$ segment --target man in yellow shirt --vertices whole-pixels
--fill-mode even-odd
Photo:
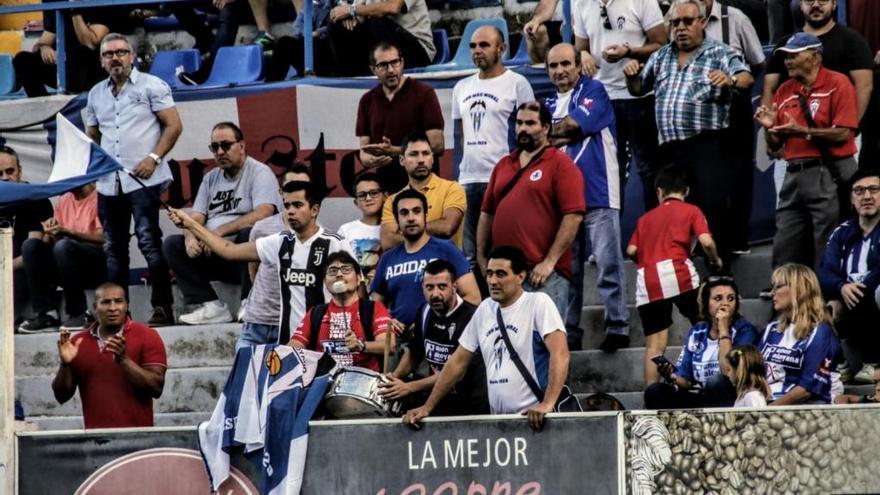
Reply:
[[[444,179],[433,173],[433,155],[427,135],[422,131],[415,131],[404,138],[401,145],[402,154],[400,161],[408,176],[408,184],[404,189],[411,188],[425,195],[428,201],[427,224],[427,232],[432,236],[452,240],[461,250],[463,237],[463,220],[467,207],[464,189],[457,182]],[[403,239],[392,211],[392,204],[396,194],[388,197],[383,208],[381,224],[381,245],[384,252],[401,243]]]

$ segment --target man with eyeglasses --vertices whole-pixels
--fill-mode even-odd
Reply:
[[[653,188],[654,178],[659,168],[657,152],[658,145],[653,93],[635,97],[628,92],[622,68],[630,60],[644,61],[668,41],[662,13],[657,0],[572,0],[572,26],[583,72],[603,84],[611,100],[616,122],[618,172],[620,204],[624,205],[624,192],[629,164],[638,175],[643,185],[643,201],[647,210],[658,204]],[[536,27],[551,17],[557,0],[541,0],[532,19],[524,28],[530,46],[541,46],[545,30]],[[546,49],[534,52],[533,60],[544,61]]]
[[[445,151],[443,134],[444,120],[436,91],[429,85],[404,75],[404,59],[401,51],[395,45],[382,42],[370,52],[370,63],[372,71],[379,81],[378,85],[363,95],[359,102],[356,125],[356,133],[360,144],[359,159],[365,168],[375,168],[389,194],[397,191],[407,183],[405,172],[396,165],[397,158],[402,154],[400,144],[405,136],[415,130],[422,130],[427,134],[432,152],[439,157]]]
[[[51,202],[47,199],[46,199],[0,208],[0,228],[13,228],[13,251],[12,255],[14,308],[16,316],[15,321],[16,329],[23,319],[24,304],[30,297],[28,280],[25,270],[22,248],[27,239],[42,239],[44,235],[43,227],[41,222],[53,216],[53,208]],[[7,182],[22,182],[22,169],[18,155],[14,149],[4,145],[0,145],[0,181]]]
[[[461,136],[461,142],[456,144],[456,157],[459,171],[458,182],[464,189],[467,201],[467,211],[464,221],[463,249],[470,262],[475,264],[476,230],[481,204],[492,170],[497,162],[513,147],[510,130],[513,113],[520,104],[534,100],[533,90],[525,77],[505,67],[501,61],[507,49],[502,32],[496,26],[483,26],[475,31],[470,40],[471,59],[480,71],[455,83],[452,95],[452,115],[456,136]]]
[[[764,128],[767,148],[772,151],[781,151],[787,164],[776,211],[776,231],[773,244],[773,267],[789,263],[798,263],[813,267],[817,266],[822,259],[826,241],[839,220],[842,210],[838,194],[847,195],[849,190],[841,190],[858,168],[853,156],[857,151],[855,139],[858,123],[855,89],[847,76],[823,67],[823,45],[817,36],[807,33],[797,33],[776,51],[784,53],[790,79],[780,86],[770,107],[761,105],[754,117]]]
[[[855,373],[854,380],[860,383],[874,383],[875,367],[864,363],[877,361],[880,344],[876,330],[876,323],[880,318],[880,238],[880,172],[875,168],[863,168],[854,175],[850,199],[857,213],[856,217],[845,222],[836,228],[829,239],[826,250],[818,271],[819,280],[837,330],[842,341],[842,346],[849,370]]]
[[[281,210],[281,199],[273,172],[268,166],[247,155],[243,133],[237,125],[231,122],[220,122],[213,127],[209,148],[214,156],[217,166],[204,176],[190,214],[193,219],[217,235],[237,243],[248,242],[251,229],[257,221],[268,217]],[[171,235],[165,239],[163,249],[186,305],[193,306],[193,310],[179,317],[180,321],[189,325],[216,324],[232,321],[232,314],[209,284],[214,279],[241,284],[241,300],[246,299],[251,287],[251,280],[245,263],[231,263],[215,255],[188,230],[182,235]]]
[[[428,137],[424,132],[414,131],[406,136],[401,144],[400,164],[406,172],[409,181],[403,190],[416,190],[426,196],[428,202],[426,231],[431,236],[451,240],[461,250],[463,234],[463,220],[467,207],[464,189],[458,182],[441,178],[433,172],[434,158]],[[388,250],[404,241],[403,231],[398,223],[392,207],[396,193],[386,199],[382,213],[381,242],[383,250]]]
[[[159,78],[139,71],[133,65],[136,55],[127,39],[120,34],[110,33],[101,41],[102,66],[110,77],[97,84],[89,91],[85,114],[86,133],[124,166],[125,170],[101,177],[97,183],[99,213],[105,236],[104,249],[107,259],[108,279],[126,288],[129,283],[129,244],[132,216],[139,249],[147,262],[152,289],[151,301],[153,309],[148,325],[152,327],[173,324],[172,297],[169,269],[162,251],[162,234],[159,224],[160,195],[173,179],[170,168],[163,158],[174,145],[182,131],[182,124],[168,85]]]
[[[369,287],[375,275],[375,269],[381,253],[381,214],[387,195],[377,174],[370,172],[366,172],[357,176],[354,181],[355,205],[362,213],[362,217],[344,224],[338,229],[338,233],[343,236],[350,246],[363,272],[364,278],[364,286]]]
[[[289,342],[290,346],[329,353],[340,365],[367,368],[377,372],[381,372],[381,360],[387,339],[392,338],[388,332],[389,312],[381,302],[360,298],[358,293],[361,277],[361,268],[352,255],[344,250],[328,254],[324,280],[324,285],[331,295],[329,303],[313,306],[305,315]]]
[[[642,95],[653,89],[656,93],[656,119],[661,147],[660,152],[665,162],[675,164],[685,169],[689,180],[690,196],[706,215],[711,231],[717,233],[718,250],[727,267],[732,248],[729,235],[730,215],[730,187],[733,167],[733,148],[739,144],[732,142],[730,128],[730,105],[734,92],[748,91],[754,80],[740,55],[719,41],[705,36],[706,10],[702,0],[676,0],[669,10],[672,41],[653,54],[644,65],[634,59],[624,66],[628,89],[632,95]]]

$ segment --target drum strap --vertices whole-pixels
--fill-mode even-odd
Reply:
[[[374,340],[373,325],[373,319],[375,302],[369,299],[359,298],[359,307],[358,309],[361,323],[365,336],[365,341],[370,341]],[[307,348],[310,350],[318,350],[318,339],[321,323],[328,308],[328,304],[319,304],[312,307],[310,318],[310,327],[309,344]]]

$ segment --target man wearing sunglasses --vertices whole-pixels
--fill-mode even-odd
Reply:
[[[657,132],[654,114],[654,94],[634,96],[628,92],[622,69],[628,60],[646,61],[651,54],[668,42],[662,14],[657,0],[572,0],[572,26],[583,72],[603,84],[611,100],[616,122],[618,172],[620,183],[620,204],[624,204],[623,194],[629,165],[638,173],[643,185],[643,199],[648,210],[658,203],[653,189],[654,177],[659,168],[657,161]],[[557,0],[541,0],[532,19],[524,28],[529,46],[541,46],[545,30],[535,28],[551,17]],[[544,61],[545,49],[534,51],[533,60]]]
[[[98,83],[89,91],[85,118],[87,134],[120,163],[125,170],[103,176],[97,182],[99,216],[105,233],[104,251],[107,257],[107,273],[109,280],[128,288],[130,228],[132,217],[140,251],[146,260],[153,288],[151,299],[153,311],[147,325],[154,327],[173,323],[171,287],[169,269],[162,251],[162,234],[159,224],[160,195],[173,179],[170,169],[163,157],[172,149],[182,131],[182,125],[168,85],[159,78],[139,71],[133,65],[136,55],[127,39],[120,34],[110,33],[102,41],[100,47],[102,65],[110,78]]]
[[[220,122],[213,127],[209,148],[214,156],[217,166],[205,175],[195,199],[191,213],[192,218],[217,235],[237,243],[248,242],[251,229],[257,221],[268,217],[281,210],[281,199],[274,174],[268,166],[247,155],[243,134],[239,127],[231,122]],[[232,314],[210,285],[211,279],[240,283],[242,300],[247,298],[251,285],[246,263],[231,263],[216,256],[188,230],[182,235],[173,235],[166,238],[163,247],[164,252],[184,299],[184,304],[194,306],[193,310],[179,317],[180,321],[190,325],[232,322]]]
[[[656,119],[661,146],[660,153],[663,160],[686,169],[692,198],[705,214],[711,231],[718,233],[716,241],[723,260],[729,258],[732,249],[729,239],[730,186],[733,166],[732,151],[736,145],[730,137],[730,103],[734,92],[748,91],[754,80],[741,56],[721,42],[705,36],[706,8],[702,0],[676,0],[669,11],[672,41],[653,54],[644,65],[633,59],[624,66],[628,89],[632,95],[642,95],[652,90],[656,93]]]
[[[853,178],[850,199],[857,213],[856,217],[841,224],[831,235],[818,273],[819,280],[838,332],[842,340],[842,347],[849,369],[855,373],[854,380],[860,383],[874,383],[875,367],[864,363],[877,361],[880,341],[877,337],[876,323],[880,317],[880,231],[877,227],[880,222],[880,170],[864,168],[858,171]]]

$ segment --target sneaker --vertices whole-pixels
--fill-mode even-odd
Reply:
[[[759,293],[759,298],[767,300],[772,299],[772,288],[767,287],[769,288],[762,289]]]
[[[158,306],[153,308],[150,319],[148,321],[148,326],[155,328],[156,327],[169,326],[175,324],[173,312],[170,307],[164,307]]]
[[[861,384],[875,384],[875,367],[869,364],[865,364],[860,371],[853,376],[853,382]]]
[[[244,322],[245,313],[246,313],[247,298],[241,300],[240,306],[237,315],[237,321],[240,322]]]
[[[80,331],[84,329],[87,325],[87,317],[86,313],[82,313],[82,314],[68,318],[60,327],[60,331]]]
[[[60,324],[59,319],[47,314],[40,314],[33,318],[28,319],[19,325],[18,329],[20,333],[26,334],[43,333],[56,331]]]
[[[747,248],[745,249],[740,249],[731,251],[733,255],[739,256],[743,256],[751,254],[751,250]]]
[[[845,360],[838,364],[837,370],[840,376],[840,381],[845,384],[848,384],[852,382],[854,376],[853,376],[852,372],[849,368],[848,364]]]
[[[252,43],[258,45],[262,48],[264,53],[270,52],[274,49],[275,43],[275,38],[271,34],[266,32],[261,31],[257,33],[257,34]]]
[[[185,85],[192,86],[197,86],[203,82],[199,82],[195,72],[185,72],[183,66],[177,66],[175,70],[175,74],[180,82]]]
[[[190,325],[214,324],[232,322],[233,318],[227,306],[218,300],[202,303],[197,309],[189,313],[180,316],[179,320],[183,323]]]
[[[607,334],[605,340],[601,343],[599,347],[603,352],[610,353],[616,352],[618,349],[627,348],[630,344],[630,339],[628,335],[612,334]]]

